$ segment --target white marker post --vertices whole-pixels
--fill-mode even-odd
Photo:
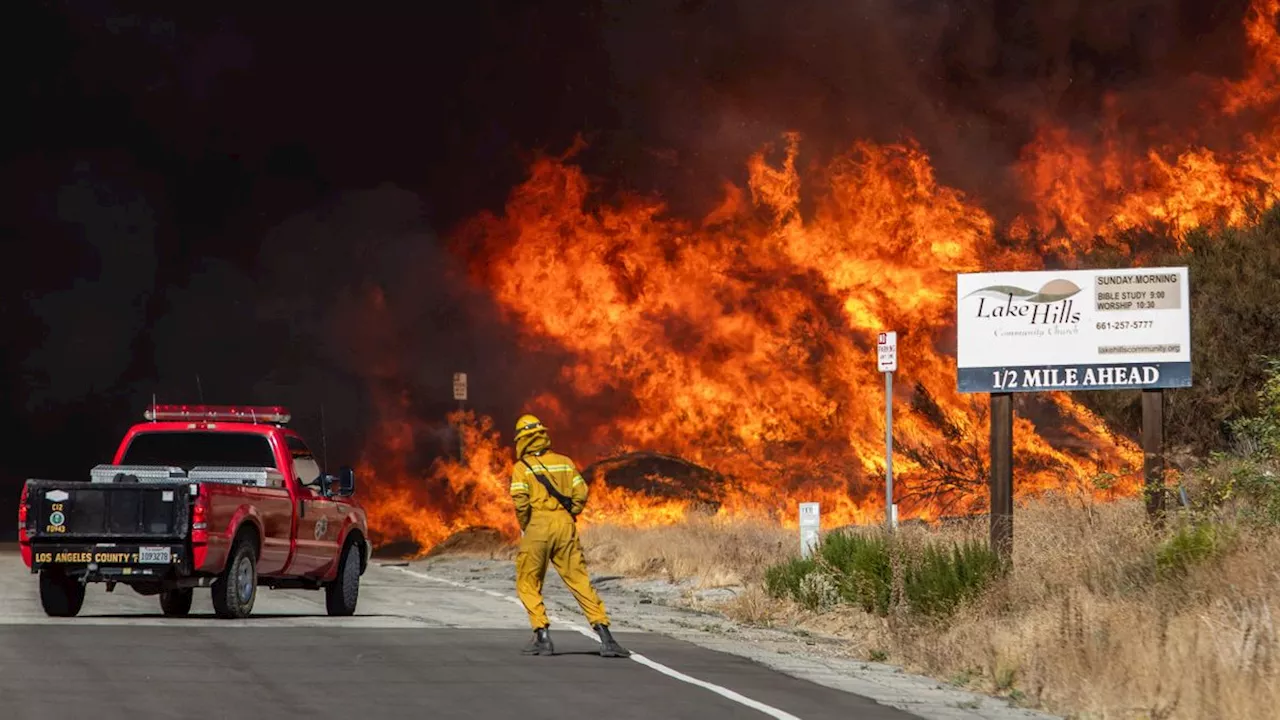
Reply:
[[[801,544],[801,558],[809,558],[818,544],[820,533],[820,507],[818,502],[807,502],[799,504],[799,520]]]
[[[886,486],[885,490],[886,502],[886,527],[891,533],[896,524],[896,507],[893,502],[892,437],[892,382],[893,374],[897,369],[897,343],[896,332],[883,332],[878,335],[877,352],[877,369],[885,374],[885,427],[886,449]]]
[[[453,373],[453,397],[459,404],[459,411],[464,410],[464,404],[467,399],[468,389],[466,373]],[[458,428],[459,438],[459,450],[460,462],[465,463],[465,449],[462,428],[460,424]]]

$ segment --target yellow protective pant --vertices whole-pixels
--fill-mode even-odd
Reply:
[[[535,630],[549,625],[542,595],[543,583],[549,561],[555,568],[561,579],[574,596],[590,624],[609,624],[606,608],[590,582],[574,519],[565,512],[551,512],[535,510],[525,530],[516,560],[516,585],[517,593],[528,614],[531,626]]]

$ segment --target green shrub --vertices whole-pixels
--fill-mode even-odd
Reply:
[[[958,545],[914,543],[881,534],[834,532],[824,537],[812,559],[793,559],[766,570],[766,590],[776,597],[788,597],[807,607],[815,609],[828,606],[837,601],[856,606],[869,613],[887,615],[893,607],[895,552],[902,583],[902,600],[907,610],[924,615],[947,615],[966,599],[980,592],[1001,569],[1000,559],[984,544],[973,542]]]
[[[1247,499],[1245,503],[1240,509],[1239,518],[1250,525],[1272,528],[1280,527],[1280,476],[1268,468],[1257,473],[1250,474],[1239,483],[1241,495]]]
[[[865,611],[884,615],[888,611],[891,598],[892,576],[890,558],[891,547],[886,537],[880,534],[868,535],[845,532],[836,532],[826,535],[819,547],[819,553],[824,563],[838,574],[838,584],[841,601],[861,607]]]
[[[931,545],[924,546],[912,563],[908,565],[905,586],[908,603],[915,611],[931,615],[943,615],[951,612],[961,602],[982,590],[990,579],[998,573],[1001,567],[999,559],[985,543],[968,542],[948,548]]]
[[[1280,471],[1275,460],[1258,456],[1244,457],[1216,454],[1207,465],[1193,472],[1186,480],[1193,513],[1198,518],[1230,519],[1258,528],[1280,528]]]
[[[796,598],[804,607],[815,610],[828,608],[836,604],[839,599],[839,581],[834,575],[823,568],[819,568],[805,575],[800,582]]]
[[[1240,455],[1268,458],[1277,457],[1280,453],[1280,361],[1270,357],[1261,359],[1266,369],[1266,379],[1261,388],[1256,394],[1257,404],[1256,414],[1236,419],[1229,424],[1235,448]]]
[[[1190,567],[1215,555],[1222,545],[1221,531],[1219,526],[1212,522],[1196,522],[1181,526],[1158,547],[1156,554],[1156,566],[1158,574],[1163,577],[1178,577],[1184,575]]]
[[[801,584],[805,577],[818,569],[817,561],[811,559],[793,558],[785,562],[767,568],[765,572],[765,583],[766,591],[775,597],[788,597],[799,601],[801,590]]]

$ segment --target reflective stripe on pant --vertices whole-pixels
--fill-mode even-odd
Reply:
[[[529,616],[531,627],[537,629],[549,625],[542,596],[543,583],[549,561],[574,596],[590,624],[609,624],[606,609],[590,581],[574,521],[566,512],[534,511],[523,536],[516,561],[516,585],[517,593]]]

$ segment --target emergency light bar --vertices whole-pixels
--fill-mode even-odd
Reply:
[[[291,415],[287,408],[280,406],[240,406],[159,404],[148,407],[143,416],[149,421],[185,421],[271,423],[284,424],[291,420]]]

